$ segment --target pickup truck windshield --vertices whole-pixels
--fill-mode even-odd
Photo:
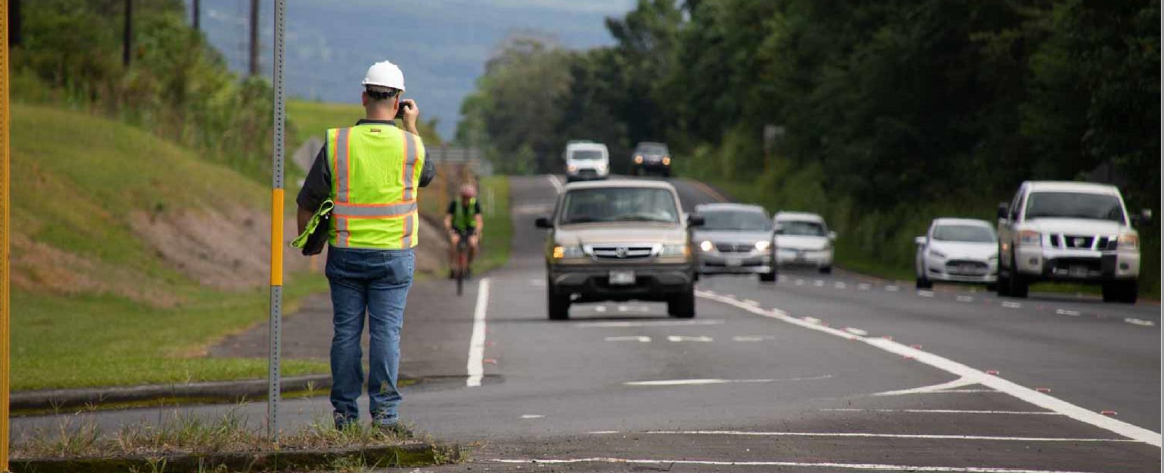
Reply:
[[[603,155],[602,151],[592,150],[575,150],[570,155],[570,159],[577,160],[597,160],[602,159]]]
[[[676,207],[674,195],[665,189],[619,187],[605,188],[581,189],[569,191],[565,197],[560,220],[561,224],[571,224],[601,222],[616,222],[639,221],[646,222],[679,223],[679,213]]]
[[[978,226],[966,225],[940,225],[934,229],[933,239],[937,241],[965,242],[976,243],[991,243],[995,242],[995,234],[990,228]]]
[[[782,221],[777,223],[777,229],[776,234],[781,235],[808,236],[825,236],[825,230],[822,224],[816,222],[804,221]]]
[[[1118,199],[1111,195],[1063,192],[1033,192],[1028,196],[1025,218],[1029,220],[1039,218],[1069,218],[1107,220],[1121,223],[1125,223],[1125,215]]]
[[[727,210],[702,211],[705,221],[702,230],[737,231],[766,231],[771,229],[771,220],[761,212],[755,211]]]

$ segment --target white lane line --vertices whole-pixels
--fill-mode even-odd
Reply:
[[[556,193],[560,194],[563,190],[563,185],[560,180],[556,175],[551,174],[546,176],[550,182],[555,189]]]
[[[639,327],[662,326],[686,326],[709,325],[722,325],[725,321],[721,319],[703,319],[699,320],[675,321],[666,320],[650,321],[619,321],[597,322],[581,322],[574,324],[575,327],[582,328],[616,328]]]
[[[1156,325],[1153,321],[1134,318],[1126,318],[1123,320],[1127,323],[1135,325],[1152,327]]]
[[[974,298],[970,296],[966,296],[958,295],[960,296],[956,296],[956,301],[959,302],[965,302],[963,303],[973,302]]]
[[[704,336],[677,336],[673,335],[667,337],[668,341],[673,342],[711,342],[714,340],[710,337]]]
[[[866,412],[889,413],[906,413],[929,414],[964,414],[987,415],[1038,415],[1061,416],[1063,414],[1047,411],[1005,411],[983,410],[964,410],[942,409],[865,409],[839,408],[837,409],[820,409],[820,411],[827,412]]]
[[[1072,419],[1101,428],[1125,437],[1161,448],[1161,434],[1156,432],[1115,419],[1083,408],[1027,387],[1016,384],[999,376],[988,375],[982,371],[931,353],[882,338],[865,338],[824,326],[809,323],[791,316],[779,309],[767,310],[743,305],[731,300],[708,295],[697,290],[697,296],[735,306],[743,310],[766,317],[851,340],[862,341],[874,347],[899,355],[911,357],[917,361],[1004,393],[1041,408],[1060,413]]]
[[[805,283],[806,282],[802,279],[796,279],[795,281],[795,285],[799,286],[803,286]]]
[[[867,336],[868,332],[864,330],[856,328],[850,327],[846,327],[844,330],[849,333],[860,336]]]
[[[870,290],[871,289],[871,285],[866,283],[859,283],[858,285],[858,289],[864,291]]]
[[[544,415],[532,414],[526,414],[521,416],[521,419],[537,419],[546,417]]]
[[[837,282],[834,284],[834,288],[839,290],[843,290],[847,287],[846,283],[841,282]]]
[[[820,319],[813,317],[805,316],[804,318],[803,316],[803,321],[813,324],[818,324],[822,321]]]
[[[771,336],[753,336],[750,335],[746,336],[735,336],[731,339],[736,342],[759,342],[767,340],[774,340],[775,337]]]
[[[892,396],[930,393],[946,391],[952,389],[965,387],[976,383],[972,380],[962,377],[951,381],[933,385],[901,390],[888,391],[874,394],[874,396]]]
[[[757,301],[749,299],[746,299],[742,301],[742,302],[748,305],[753,306],[760,306],[760,303]]]
[[[895,285],[890,285],[885,287],[885,290],[891,292],[898,292],[900,289],[900,287]]]
[[[920,290],[916,292],[919,297],[931,298],[934,297],[934,292],[925,290]]]
[[[605,306],[600,305],[593,308],[594,311],[600,313],[604,313],[607,311],[607,307]]]
[[[612,342],[633,341],[644,343],[651,343],[651,337],[647,336],[614,336],[612,337],[606,337],[604,340],[608,342]]]
[[[816,287],[823,287],[825,284],[826,283],[822,280],[815,280],[813,285]]]
[[[480,460],[489,463],[542,465],[592,463],[659,465],[676,465],[734,467],[780,467],[887,471],[904,471],[929,473],[933,472],[940,473],[1083,473],[1074,471],[1021,469],[983,467],[961,467],[852,463],[820,462],[762,461],[728,461],[673,459],[632,459],[608,457],[589,457],[585,458],[554,459],[540,458],[508,459],[496,458]]]
[[[1001,304],[1003,307],[1013,309],[1018,309],[1022,307],[1022,305],[1023,304],[1009,301],[1003,301]]]
[[[652,435],[702,435],[735,436],[780,437],[790,437],[885,438],[914,439],[945,440],[1005,441],[1034,442],[1108,443],[1128,443],[1137,441],[1130,439],[1087,438],[1033,437],[985,436],[927,434],[891,434],[856,432],[767,432],[745,431],[721,431],[690,430],[686,431],[647,431],[642,433]]]
[[[629,386],[689,386],[704,385],[727,384],[751,384],[796,381],[803,381],[820,380],[832,378],[834,375],[822,375],[821,376],[772,379],[742,379],[738,380],[718,379],[687,379],[665,380],[626,382],[622,384]]]
[[[483,278],[479,284],[475,311],[468,356],[466,387],[480,387],[483,374],[483,352],[485,347],[486,331],[486,311],[488,304],[490,282],[489,278]]]
[[[1081,315],[1081,312],[1074,310],[1056,309],[1055,313],[1058,315],[1065,315],[1069,316],[1078,317]]]

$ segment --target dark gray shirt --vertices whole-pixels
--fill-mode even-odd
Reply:
[[[299,207],[314,212],[330,196],[332,179],[330,173],[330,169],[327,163],[327,148],[326,143],[318,153],[313,164],[297,197],[297,203]],[[430,160],[425,158],[418,186],[426,188],[435,176],[435,167]],[[373,124],[396,126],[392,121],[360,119],[356,125]]]

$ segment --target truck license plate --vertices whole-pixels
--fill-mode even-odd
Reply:
[[[724,264],[728,267],[737,267],[741,265],[742,261],[738,258],[727,258]]]
[[[609,285],[632,285],[635,283],[636,279],[635,275],[633,271],[610,271],[609,276]]]
[[[1069,268],[1069,275],[1075,277],[1086,277],[1088,274],[1088,268],[1085,266],[1073,266]]]

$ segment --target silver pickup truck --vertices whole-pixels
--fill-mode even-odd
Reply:
[[[1139,234],[1131,225],[1147,223],[1152,216],[1150,210],[1144,210],[1138,215],[1129,217],[1121,194],[1115,186],[1077,182],[1024,182],[1010,203],[1000,203],[998,211],[999,262],[998,293],[1003,296],[1026,297],[1030,283],[1040,281],[1064,281],[1101,284],[1104,302],[1136,303],[1141,260]]]

